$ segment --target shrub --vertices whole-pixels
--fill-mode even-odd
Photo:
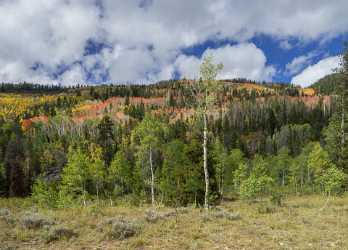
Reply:
[[[6,223],[10,225],[14,225],[16,221],[14,217],[11,215],[10,211],[6,208],[0,208],[0,219],[4,220]]]
[[[38,178],[34,184],[33,187],[32,197],[33,201],[37,203],[40,207],[56,207],[57,205],[58,196],[58,192],[56,183],[49,183],[40,178]]]
[[[267,193],[269,190],[274,180],[270,177],[266,176],[256,177],[258,176],[250,176],[249,178],[242,182],[241,186],[240,187],[240,194],[242,198],[247,199],[254,199]]]
[[[239,213],[238,212],[234,213],[229,212],[221,209],[221,210],[216,211],[212,213],[212,216],[215,218],[221,218],[229,220],[237,220],[241,219],[241,217]]]
[[[335,166],[331,166],[331,167],[324,171],[324,172],[321,176],[317,178],[316,182],[322,187],[325,193],[329,195],[333,194],[337,194],[343,191],[343,186],[347,179],[347,175],[336,167]]]
[[[140,224],[134,221],[130,221],[122,218],[121,219],[113,221],[110,231],[107,234],[108,238],[112,239],[121,240],[131,237],[135,235],[141,231],[141,227]]]
[[[23,216],[21,220],[23,226],[28,229],[38,229],[43,227],[44,226],[50,226],[54,224],[54,222],[46,218],[41,216],[40,214],[34,213],[28,213]]]
[[[47,236],[47,242],[57,241],[58,240],[65,239],[69,239],[78,235],[79,234],[75,233],[72,229],[70,229],[60,226],[61,227],[52,228],[49,232]]]
[[[283,194],[281,192],[275,191],[271,194],[271,200],[270,198],[271,203],[277,206],[282,206],[283,196]]]
[[[6,208],[0,208],[0,217],[6,216],[10,215],[10,211]]]
[[[145,220],[148,222],[152,223],[156,223],[161,217],[156,211],[152,210],[147,210],[145,213]]]

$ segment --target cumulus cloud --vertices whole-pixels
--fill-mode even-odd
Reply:
[[[303,87],[307,87],[309,86],[318,80],[327,75],[333,73],[333,70],[339,67],[340,60],[340,56],[332,56],[334,57],[329,57],[322,60],[315,64],[310,66],[305,69],[299,74],[292,78],[291,82],[296,85],[299,85]]]
[[[63,0],[1,0],[0,5],[0,59],[0,81],[64,81],[74,76],[76,81],[90,79],[92,74],[94,81],[104,81],[104,74],[109,76],[109,81],[148,81],[164,79],[172,77],[176,68],[181,72],[192,75],[194,65],[189,65],[186,56],[182,54],[183,49],[208,41],[231,40],[245,45],[256,34],[264,34],[272,36],[283,41],[293,37],[306,41],[323,37],[333,37],[348,31],[348,20],[345,13],[348,7],[348,2],[344,0],[331,1],[319,0],[304,1],[300,0],[285,0],[255,1],[251,4],[243,0],[195,0],[187,1],[131,0],[127,1],[115,0]],[[262,65],[265,60],[256,49],[249,49],[256,53],[255,58],[260,61],[250,62],[253,70],[243,71],[245,61],[240,57],[233,57],[241,60],[241,68],[236,67],[234,59],[218,56],[227,60],[224,64],[233,66],[234,70],[226,71],[225,77],[249,73],[250,77],[268,79],[273,73],[274,69],[266,66],[260,67],[254,65]],[[92,39],[108,45],[108,49],[99,51],[91,57],[85,53],[86,44]],[[62,65],[67,68],[57,78],[56,75]],[[282,42],[281,46],[285,49],[290,49],[290,43]],[[219,49],[210,52],[219,53]],[[191,63],[198,63],[193,58]]]
[[[207,55],[213,55],[215,63],[223,63],[224,67],[218,76],[219,79],[246,78],[254,80],[271,80],[271,79],[275,72],[275,68],[272,66],[266,66],[267,60],[263,52],[252,43],[245,43],[233,46],[229,45],[215,49],[208,49],[203,53],[202,58],[203,58]],[[194,56],[189,56],[181,55],[176,59],[175,65],[180,75],[190,78],[198,78],[199,70],[199,66],[202,60]]]

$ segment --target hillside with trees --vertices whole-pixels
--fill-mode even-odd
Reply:
[[[226,80],[214,80],[223,66],[214,64],[209,56],[201,65],[200,80],[171,80],[148,85],[130,85],[114,84],[98,86],[82,85],[71,87],[2,84],[0,90],[0,196],[10,198],[23,197],[36,206],[46,209],[61,209],[100,206],[104,207],[124,203],[134,206],[147,206],[151,204],[152,210],[161,204],[167,208],[192,207],[203,207],[207,211],[228,201],[263,202],[269,198],[274,207],[262,206],[266,214],[283,205],[288,197],[320,194],[328,197],[344,195],[348,187],[348,122],[348,86],[348,54],[345,53],[342,73],[326,77],[307,89],[285,84],[259,83],[244,79]],[[222,213],[221,217],[237,219],[239,215]]]

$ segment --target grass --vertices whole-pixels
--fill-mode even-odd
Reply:
[[[241,201],[226,202],[206,213],[203,209],[191,208],[175,210],[171,208],[158,207],[155,212],[160,215],[160,219],[153,221],[147,219],[150,207],[130,207],[121,205],[114,207],[99,207],[93,206],[82,208],[58,209],[53,210],[45,209],[35,209],[29,200],[13,199],[0,199],[0,208],[7,208],[15,220],[15,224],[8,224],[5,219],[0,218],[0,249],[143,249],[288,249],[348,249],[348,196],[331,198],[326,204],[326,198],[319,196],[305,196],[301,197],[290,197],[286,199],[282,207],[276,207],[267,202],[250,203]],[[139,230],[128,238],[114,239],[108,236],[115,220],[120,217],[124,221],[132,221],[140,225]],[[21,223],[21,217],[32,209],[38,214],[55,222],[55,226],[33,229],[26,229]],[[58,237],[48,241],[46,236],[56,228],[65,228],[71,232],[71,237]],[[229,219],[231,215],[238,215],[233,219]]]

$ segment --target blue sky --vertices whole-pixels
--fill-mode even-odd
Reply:
[[[208,54],[212,54],[217,62],[222,62],[225,66],[218,78],[246,78],[258,81],[291,82],[298,85],[307,86],[331,72],[339,63],[339,54],[342,50],[344,41],[348,39],[348,20],[346,16],[348,9],[348,2],[343,0],[330,1],[320,0],[271,0],[267,1],[255,0],[193,0],[189,1],[149,0],[78,0],[72,1],[50,0],[2,0],[0,4],[0,14],[2,18],[0,25],[0,82],[18,82],[23,81],[50,84],[72,85],[82,83],[98,84],[107,83],[146,83],[175,78],[199,78],[199,66],[203,57]]]

